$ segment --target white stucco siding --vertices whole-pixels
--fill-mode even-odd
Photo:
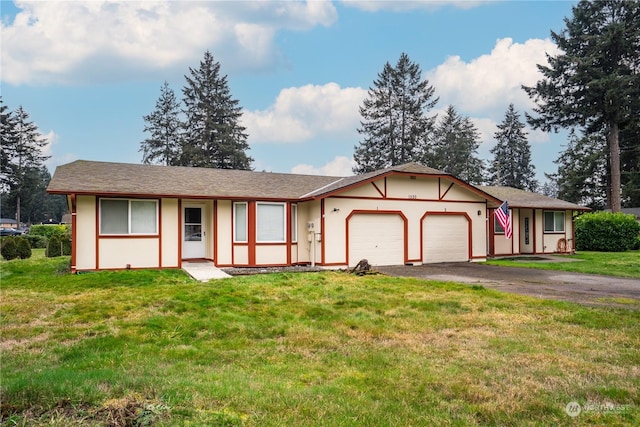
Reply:
[[[232,205],[231,201],[225,200],[218,200],[216,205],[215,222],[215,233],[214,237],[217,248],[217,252],[215,262],[218,265],[232,265],[232,240],[233,236],[232,229]]]
[[[462,214],[428,214],[423,221],[423,263],[458,262],[469,261],[470,257],[469,255],[471,231],[471,225],[467,216]]]
[[[467,188],[453,182],[453,186],[451,181],[446,180],[442,179],[441,182],[441,197],[443,201],[474,201],[483,202],[486,200],[481,196]]]
[[[234,245],[233,250],[233,265],[238,265],[240,266],[249,264],[249,250],[248,245]]]
[[[96,238],[97,234],[96,225],[96,200],[95,196],[77,196],[76,203],[76,228],[75,232],[76,258],[76,270],[93,270],[97,268],[96,263]]]
[[[392,176],[387,179],[386,192],[387,198],[412,199],[428,199],[433,200],[438,199],[438,184],[437,179],[431,178],[425,178],[421,177],[411,178],[411,176]]]
[[[98,267],[101,269],[124,269],[128,267],[133,268],[155,268],[159,267],[159,240],[156,236],[152,238],[100,238],[99,243],[100,263]]]
[[[353,267],[362,259],[367,259],[372,266],[390,265],[400,265],[405,263],[405,224],[403,218],[397,214],[369,213],[359,213],[352,216],[348,221],[349,233],[349,249],[348,266]]]
[[[287,260],[287,246],[283,244],[284,245],[257,245],[255,250],[256,252],[256,265],[279,265],[286,264]]]
[[[179,232],[178,199],[162,199],[161,204],[161,225],[160,230],[162,237],[162,255],[161,253],[162,267],[165,268],[178,267],[179,263],[179,241],[180,237]]]

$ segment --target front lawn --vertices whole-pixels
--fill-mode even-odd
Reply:
[[[67,275],[68,258],[40,259],[1,263],[1,376],[2,424],[39,426],[102,425],[290,426],[523,425],[640,425],[640,311],[586,307],[501,293],[480,287],[373,275],[360,277],[338,272],[268,274],[197,283],[179,271],[129,271]]]
[[[581,251],[573,255],[557,255],[558,258],[564,258],[575,260],[574,262],[559,262],[527,261],[526,256],[520,259],[516,258],[488,260],[486,264],[519,267],[534,268],[592,274],[598,274],[634,278],[640,278],[640,249],[635,251],[619,252],[601,252]]]

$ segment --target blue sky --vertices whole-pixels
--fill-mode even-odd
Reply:
[[[418,64],[441,100],[431,113],[440,113],[450,104],[473,121],[483,136],[479,156],[489,160],[496,124],[501,123],[510,101],[521,114],[534,106],[519,86],[535,84],[539,77],[535,64],[545,63],[545,53],[558,53],[550,38],[550,30],[560,31],[575,2],[561,1],[239,1],[137,1],[1,1],[1,90],[4,104],[14,111],[21,104],[48,139],[49,168],[78,159],[141,163],[140,142],[145,139],[143,116],[152,112],[165,79],[181,99],[188,67],[197,68],[205,50],[210,50],[228,78],[231,93],[240,103],[256,170],[350,176],[354,146],[360,142],[358,108],[386,61],[394,65],[403,51]],[[566,133],[550,134],[528,130],[538,179],[544,181],[544,172],[556,171],[554,162],[566,141]]]

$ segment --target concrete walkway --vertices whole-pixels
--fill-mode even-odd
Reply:
[[[214,279],[220,279],[233,277],[218,268],[210,261],[182,261],[182,269],[195,279],[204,282]]]

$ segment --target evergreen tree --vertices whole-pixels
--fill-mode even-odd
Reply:
[[[478,158],[477,150],[479,146],[479,132],[468,117],[464,117],[457,113],[454,107],[450,105],[436,126],[431,143],[431,149],[424,159],[424,163],[432,167],[451,174],[472,184],[483,184],[483,161]]]
[[[161,88],[161,92],[156,104],[155,109],[151,114],[143,116],[146,123],[144,132],[150,132],[150,137],[141,142],[140,150],[143,154],[143,158],[142,162],[146,164],[157,163],[165,165],[179,164],[181,134],[182,124],[180,120],[180,105],[176,98],[174,91],[170,87],[166,80]]]
[[[413,61],[403,52],[394,68],[387,61],[374,83],[374,87],[369,89],[367,97],[360,108],[360,113],[363,119],[358,131],[364,138],[355,148],[354,159],[357,165],[353,168],[354,173],[360,174],[387,167],[420,160],[424,150],[424,142],[435,121],[435,117],[427,117],[426,113],[436,105],[438,98],[433,98],[435,90],[426,79],[422,80],[420,66]]]
[[[589,134],[579,137],[572,131],[566,148],[554,162],[558,165],[557,173],[546,176],[555,182],[558,187],[558,198],[595,209],[602,209],[606,207],[607,201],[608,176],[607,172],[608,166],[608,154],[606,140],[606,136],[602,134]]]
[[[640,207],[640,114],[632,120],[626,123],[620,132],[621,159],[622,205],[626,207]]]
[[[531,161],[531,150],[527,138],[527,134],[524,130],[525,125],[520,120],[520,115],[514,110],[514,105],[510,104],[502,123],[497,125],[498,131],[493,135],[497,142],[490,151],[494,156],[493,161],[489,168],[489,182],[492,184],[512,187],[535,192],[538,184],[535,178],[535,168]]]
[[[206,51],[198,69],[189,68],[190,76],[185,76],[186,84],[183,89],[185,112],[186,118],[183,145],[180,162],[184,166],[208,167],[226,169],[251,169],[252,158],[245,155],[248,148],[246,129],[239,123],[242,113],[238,100],[232,98],[227,81],[227,76],[222,76],[220,72],[220,65],[209,51]]]
[[[43,162],[49,158],[42,151],[47,142],[40,134],[36,125],[31,121],[28,113],[20,106],[15,112],[9,113],[5,110],[2,114],[2,130],[3,134],[2,147],[2,187],[15,198],[16,216],[18,223],[24,220],[21,210],[23,200],[28,203],[33,189],[32,182],[34,171],[40,168]],[[3,135],[6,130],[7,135]]]
[[[549,66],[537,65],[544,77],[534,87],[522,87],[537,104],[537,117],[528,116],[529,122],[535,127],[547,131],[576,126],[583,127],[590,134],[606,129],[610,163],[610,206],[614,213],[621,210],[621,188],[619,132],[624,123],[640,115],[640,24],[640,2],[634,1],[606,0],[590,1],[582,0],[572,8],[573,16],[565,19],[566,28],[559,33],[551,32],[551,37],[562,52],[556,56],[547,56]]]
[[[12,150],[16,143],[16,124],[14,114],[3,102],[2,97],[0,97],[0,182],[2,193],[8,193],[11,184],[10,177],[12,170],[11,171]]]

